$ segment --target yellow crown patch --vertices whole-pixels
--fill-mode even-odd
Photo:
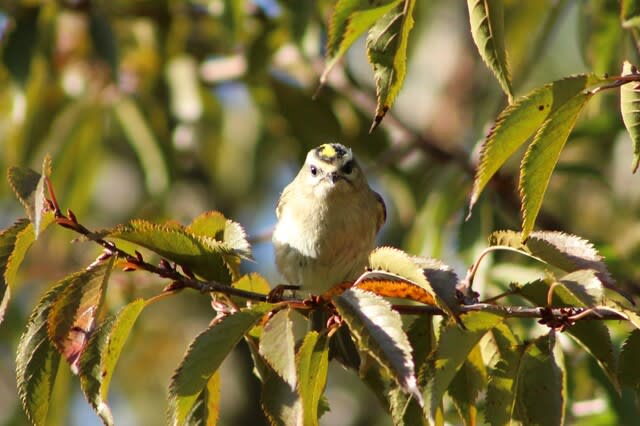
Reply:
[[[338,159],[341,159],[346,156],[350,156],[350,152],[347,148],[340,144],[336,143],[328,143],[319,146],[315,149],[317,157],[323,160],[331,163]]]
[[[318,149],[318,154],[323,157],[331,158],[336,157],[337,153],[335,149],[332,145],[333,144],[322,144]]]

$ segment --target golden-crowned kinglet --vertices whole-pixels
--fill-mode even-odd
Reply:
[[[362,171],[349,148],[337,143],[328,143],[311,150],[307,155],[305,163],[295,178],[283,191],[276,210],[278,221],[273,234],[276,263],[279,270],[289,284],[300,285],[304,291],[320,295],[336,284],[355,279],[363,273],[370,253],[374,247],[377,233],[385,221],[386,215],[385,205],[380,195],[370,188]]]

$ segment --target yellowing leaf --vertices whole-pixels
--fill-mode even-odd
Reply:
[[[296,360],[298,379],[298,390],[303,406],[304,424],[311,426],[318,425],[319,412],[318,407],[326,385],[327,375],[329,360],[329,340],[326,333],[321,334],[315,331],[311,331],[306,335],[302,344],[296,356]]]
[[[522,240],[526,240],[533,229],[535,221],[541,207],[543,198],[549,183],[552,172],[556,165],[562,150],[573,128],[582,109],[593,94],[588,91],[582,91],[564,104],[548,118],[538,132],[529,147],[522,161],[519,187],[522,199]]]
[[[640,163],[640,83],[636,82],[631,82],[620,87],[620,104],[621,112],[624,124],[631,138],[633,146],[634,156],[632,164],[633,173],[636,172]],[[622,75],[628,75],[633,74],[634,67],[626,60],[623,65]]]
[[[380,123],[388,110],[392,105],[404,81],[406,70],[406,57],[409,33],[413,26],[414,22],[412,15],[416,0],[403,0],[378,20],[368,33],[366,46],[369,60],[373,67],[376,85],[377,103],[375,115],[370,131],[374,130]]]

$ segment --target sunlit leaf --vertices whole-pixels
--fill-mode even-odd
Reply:
[[[5,312],[10,298],[12,289],[15,285],[16,277],[18,269],[23,260],[26,253],[29,248],[35,240],[35,236],[33,224],[27,219],[19,219],[15,224],[0,233],[0,323],[3,321]],[[44,213],[41,226],[43,229],[53,221],[53,213]]]
[[[227,282],[231,281],[232,275],[227,259],[236,255],[235,250],[227,244],[212,237],[199,235],[189,232],[179,225],[175,224],[155,224],[142,220],[133,220],[129,224],[120,226],[105,233],[106,236],[122,239],[139,245],[153,251],[166,258],[188,268],[193,272],[207,279],[212,279]]]
[[[373,1],[365,0],[339,0],[336,4],[329,23],[329,30],[327,42],[327,62],[324,70],[320,78],[320,83],[324,84],[330,71],[333,67],[344,55],[354,42],[378,20],[398,4],[402,0],[377,0]]]
[[[122,308],[118,313],[110,316],[102,322],[91,336],[87,345],[80,357],[79,364],[80,383],[83,393],[96,412],[105,424],[109,425],[114,423],[112,413],[107,401],[109,387],[114,370],[124,345],[136,320],[145,306],[145,300],[139,299]]]
[[[28,168],[15,166],[10,168],[8,174],[9,182],[16,195],[25,208],[27,215],[34,226],[33,225],[36,240],[42,227],[42,216],[44,212],[45,190],[45,177],[49,176],[50,172],[50,157],[46,156],[43,165],[43,173],[40,174]]]
[[[399,298],[413,300],[427,305],[436,306],[435,297],[425,289],[408,281],[397,275],[384,271],[379,271],[373,270],[365,273],[358,279],[354,287],[385,297]]]
[[[616,375],[616,360],[612,340],[607,326],[601,321],[578,321],[565,331],[573,338],[594,358],[615,387],[618,387]],[[572,285],[581,286],[576,293],[586,292],[585,288],[576,282],[580,277],[572,273],[567,281],[573,283],[568,286],[558,286],[553,289],[552,307],[568,307],[577,306],[589,307],[581,299],[586,297],[587,302],[591,296],[578,296],[572,292]],[[538,306],[545,306],[549,289],[549,284],[541,280],[525,284],[518,293]],[[583,277],[589,280],[588,273]],[[560,284],[565,284],[565,281],[560,281]]]
[[[393,103],[404,81],[406,70],[408,37],[414,23],[413,12],[416,0],[404,0],[395,6],[377,21],[369,31],[366,44],[369,61],[373,67],[376,88],[377,102],[375,116],[370,131],[377,127]]]
[[[257,273],[251,273],[242,276],[239,280],[236,281],[231,285],[235,288],[256,293],[268,294],[271,289],[269,283],[264,277]]]
[[[501,112],[482,145],[479,164],[474,181],[469,210],[473,208],[483,190],[491,178],[514,152],[537,131],[551,113],[555,112],[571,98],[586,88],[598,82],[598,78],[593,75],[578,75],[555,81],[533,90],[525,96],[519,98]]]
[[[102,306],[103,300],[114,259],[110,259],[64,278],[61,282],[64,289],[52,305],[48,319],[48,326],[49,338],[56,346],[58,350],[70,365],[73,372],[77,375],[79,357],[95,327],[96,318]]]
[[[510,103],[513,97],[513,89],[511,83],[511,79],[504,42],[504,12],[502,0],[467,0],[472,37],[483,60],[494,74],[498,80],[503,90],[507,94]]]
[[[268,304],[259,304],[228,316],[210,327],[196,337],[187,350],[186,354],[172,378],[169,390],[169,421],[172,425],[183,424],[210,378],[218,369],[222,362],[239,341],[272,307]]]
[[[519,188],[522,200],[522,239],[526,240],[533,229],[538,214],[553,171],[569,135],[575,124],[582,109],[593,94],[587,91],[583,91],[576,95],[554,112],[550,116],[538,131],[533,141],[529,146],[521,164],[521,172]]]
[[[633,146],[634,156],[632,163],[632,172],[636,172],[640,163],[640,83],[636,82],[631,82],[620,87],[620,103],[621,113],[625,127],[630,135]],[[623,63],[622,75],[627,75],[634,74],[635,67],[630,64],[627,60]]]
[[[212,375],[208,381],[205,389],[201,393],[192,410],[187,417],[184,424],[191,426],[216,426],[220,412],[220,372],[218,371]]]
[[[25,412],[30,421],[36,425],[45,425],[52,391],[59,365],[60,355],[55,346],[48,338],[47,321],[53,304],[64,289],[64,281],[49,290],[38,302],[31,314],[21,337],[16,356],[16,369],[18,393]]]
[[[389,373],[400,386],[422,404],[422,395],[418,389],[411,352],[412,350],[407,337],[402,328],[402,321],[399,314],[391,309],[391,305],[383,299],[373,294],[357,289],[350,289],[334,299],[335,306],[357,341],[359,349],[367,353],[389,372]]]
[[[563,363],[556,358],[562,355],[553,332],[538,338],[525,346],[515,382],[515,389],[516,397],[514,418],[526,424],[548,424],[561,425],[564,421],[566,398],[566,376]]]
[[[638,361],[640,358],[640,330],[634,329],[625,340],[621,348],[619,364],[618,377],[621,384],[632,387],[636,392],[640,392],[640,368],[638,368]]]
[[[296,358],[298,381],[298,390],[302,403],[303,408],[304,424],[309,426],[318,425],[319,413],[318,407],[326,385],[329,360],[329,339],[326,333],[321,334],[315,331],[310,331],[305,337],[303,342],[298,351]]]
[[[446,324],[441,330],[437,350],[431,355],[432,363],[431,369],[428,374],[431,379],[425,391],[424,396],[427,402],[428,414],[433,422],[443,396],[449,387],[457,372],[473,349],[484,335],[503,320],[502,316],[486,312],[471,312],[460,316],[467,330],[462,330],[454,324]]]

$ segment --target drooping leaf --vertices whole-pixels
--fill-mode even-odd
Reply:
[[[329,23],[329,30],[327,42],[327,61],[323,72],[320,78],[320,83],[324,84],[330,71],[333,67],[344,55],[354,42],[378,20],[398,4],[402,0],[377,0],[373,1],[363,0],[339,0],[336,4]]]
[[[513,97],[513,91],[504,40],[504,13],[503,2],[500,0],[467,0],[472,37],[483,60],[496,77],[503,90],[508,97],[510,104]]]
[[[630,136],[633,145],[634,157],[632,163],[632,172],[636,172],[640,163],[640,83],[636,82],[631,82],[620,87],[620,106],[622,118],[625,126]],[[626,60],[623,65],[622,75],[628,75],[637,73],[637,70]]]
[[[386,271],[376,270],[368,271],[361,275],[354,286],[355,287],[378,295],[384,297],[407,299],[423,303],[427,305],[436,306],[435,297],[424,288],[414,284],[402,277]]]
[[[493,345],[493,349],[489,363],[489,377],[485,407],[485,419],[491,426],[502,426],[510,423],[513,413],[515,402],[515,389],[517,377],[523,350],[517,338],[506,323],[501,323],[491,331]]]
[[[325,333],[321,334],[315,331],[310,331],[305,337],[300,347],[296,356],[296,361],[298,381],[298,392],[302,401],[303,413],[303,424],[313,426],[318,425],[319,413],[319,404],[325,389],[327,378],[329,359],[329,336]]]
[[[517,373],[515,390],[516,396],[514,418],[525,424],[550,424],[563,425],[566,401],[566,376],[563,363],[561,359],[562,353],[559,349],[554,333],[551,332],[538,338],[526,345]]]
[[[42,216],[44,213],[45,189],[45,177],[49,176],[50,172],[50,157],[46,156],[43,162],[43,173],[40,174],[28,168],[15,166],[10,168],[8,174],[9,182],[16,195],[25,208],[27,215],[32,223],[36,240],[42,227]]]
[[[262,409],[267,416],[271,425],[276,426],[286,426],[303,424],[303,409],[302,402],[296,389],[292,387],[287,383],[265,362],[263,374],[263,384],[261,398]]]
[[[155,224],[142,220],[133,220],[129,224],[120,226],[112,230],[106,232],[106,236],[125,240],[139,245],[153,251],[166,258],[188,268],[193,272],[207,279],[217,280],[223,282],[229,282],[232,278],[231,267],[226,260],[230,257],[236,256],[235,250],[224,242],[211,237],[195,234],[176,224],[167,224],[163,225]]]
[[[131,99],[124,97],[117,102],[113,104],[114,115],[121,127],[129,143],[137,155],[145,175],[145,182],[146,188],[150,193],[155,195],[163,193],[167,189],[169,182],[169,172],[158,141],[154,135],[147,121],[140,110],[137,104]]]
[[[476,345],[471,351],[451,382],[448,392],[452,398],[458,412],[463,420],[465,425],[475,425],[477,422],[477,401],[480,393],[486,388],[487,380],[487,372],[479,345]]]
[[[473,208],[483,190],[491,178],[514,152],[536,132],[545,121],[551,113],[555,112],[571,98],[586,88],[600,81],[595,75],[587,74],[582,74],[555,81],[533,90],[510,105],[501,112],[482,145],[478,167],[474,181],[474,186],[470,200],[469,211]]]
[[[16,369],[18,393],[25,412],[30,421],[35,425],[45,425],[49,408],[51,395],[57,372],[60,359],[60,355],[55,346],[49,339],[47,328],[48,317],[54,302],[64,289],[64,281],[52,288],[41,298],[31,314],[20,340],[16,356]]]
[[[437,349],[431,356],[432,364],[428,374],[431,379],[424,393],[425,400],[427,401],[428,415],[433,422],[445,392],[449,387],[455,375],[469,354],[484,335],[503,320],[502,316],[493,313],[483,312],[471,312],[460,316],[466,328],[465,332],[453,324],[447,324],[442,328]]]
[[[377,102],[375,115],[370,132],[378,126],[393,103],[404,81],[406,71],[407,49],[409,34],[414,24],[413,15],[415,0],[403,0],[382,16],[369,31],[366,44],[369,61],[373,67],[376,88]]]
[[[626,28],[638,28],[640,25],[640,1],[636,0],[621,0],[621,14],[622,26]]]
[[[63,279],[61,283],[65,288],[51,306],[48,319],[48,328],[49,338],[70,365],[72,371],[77,375],[79,357],[95,327],[96,318],[102,306],[103,299],[114,260],[112,256],[109,260],[93,265],[85,270],[71,275]]]
[[[621,384],[632,387],[636,392],[640,392],[640,370],[638,367],[638,359],[640,359],[640,330],[634,329],[625,340],[621,348],[619,364],[618,377]]]
[[[541,207],[543,198],[552,174],[561,152],[573,128],[582,109],[591,97],[593,92],[583,91],[570,99],[556,111],[552,113],[535,135],[534,140],[529,146],[522,161],[519,188],[522,200],[522,239],[526,240],[533,229],[537,215]]]
[[[17,271],[24,258],[26,252],[35,240],[35,235],[32,223],[27,219],[19,219],[15,224],[0,233],[0,323],[3,321],[5,312],[11,295],[11,291],[15,284]],[[53,221],[53,213],[44,213],[41,225],[43,229]]]
[[[614,349],[608,327],[601,321],[578,321],[565,331],[573,338],[594,358],[615,387],[619,387],[616,376],[616,361]],[[552,302],[552,307],[591,307],[583,302],[585,295],[581,298],[572,292],[571,286],[562,285],[554,288]],[[549,289],[549,284],[541,280],[537,280],[521,287],[519,294],[538,306],[545,306]],[[567,281],[560,281],[560,285],[571,281],[575,285],[580,285],[575,281],[580,278],[572,273]],[[585,278],[589,279],[587,274]]]
[[[394,383],[393,383],[389,392],[388,397],[391,417],[395,426],[429,426],[428,420],[424,414],[423,409],[416,400],[412,398],[403,391],[401,387]]]
[[[350,289],[334,299],[335,306],[358,343],[358,348],[369,355],[385,368],[398,384],[409,394],[422,404],[422,396],[418,388],[409,341],[402,327],[402,321],[399,314],[391,309],[391,305],[386,301],[378,296],[358,289]]]
[[[110,316],[103,321],[91,336],[79,359],[79,371],[81,388],[85,396],[105,425],[114,424],[112,413],[107,401],[109,388],[114,369],[126,341],[136,320],[146,305],[144,300],[138,299],[126,305],[117,313]]]
[[[295,360],[295,339],[293,333],[293,324],[290,318],[290,309],[284,309],[274,314],[264,326],[259,347],[259,352],[274,370],[278,374],[282,377],[285,382],[295,389],[297,385],[297,380]]]
[[[249,331],[272,307],[268,304],[258,304],[249,309],[245,309],[226,317],[197,336],[190,345],[186,354],[172,378],[169,390],[169,422],[173,425],[183,423],[209,379],[217,370],[227,355],[236,345],[243,335]]]

